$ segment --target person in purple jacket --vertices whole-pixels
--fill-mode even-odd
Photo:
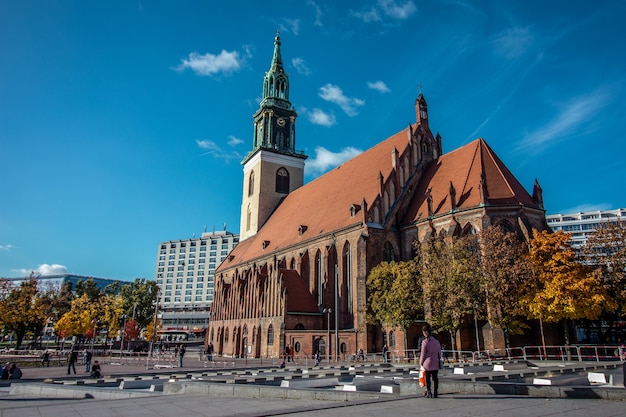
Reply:
[[[431,326],[427,324],[422,327],[422,331],[424,338],[421,348],[420,360],[420,364],[424,369],[426,373],[426,388],[427,390],[425,394],[428,398],[438,398],[438,384],[439,386],[438,375],[439,365],[441,357],[441,347],[440,343],[431,333]],[[431,379],[433,386],[433,391],[431,391]]]

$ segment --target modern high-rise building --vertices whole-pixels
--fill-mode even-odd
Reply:
[[[227,256],[239,241],[239,236],[224,230],[203,233],[200,238],[194,238],[167,241],[160,244],[157,257],[155,280],[160,289],[159,306],[163,331],[173,330],[194,331],[198,332],[204,330],[208,325],[210,306],[213,300],[214,290],[214,271]]]
[[[571,244],[573,248],[578,249],[585,245],[590,234],[598,228],[600,224],[609,222],[622,221],[626,221],[626,209],[588,211],[569,214],[558,214],[546,215],[546,220],[549,227],[554,231],[562,230],[571,234]]]

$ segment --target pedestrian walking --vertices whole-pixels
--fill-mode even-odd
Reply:
[[[182,368],[183,366],[183,358],[185,354],[186,350],[185,346],[182,344],[181,343],[178,349],[179,367]]]
[[[431,334],[431,326],[427,324],[422,327],[422,332],[425,338],[422,344],[420,358],[420,364],[424,369],[426,373],[426,389],[425,396],[429,398],[438,398],[438,387],[439,383],[438,378],[438,371],[440,367],[440,361],[442,357],[440,342]],[[431,385],[433,389],[431,392]]]
[[[48,350],[46,350],[42,353],[41,357],[42,367],[49,367],[50,365],[50,354]]]
[[[75,348],[72,348],[69,355],[68,360],[68,365],[67,374],[70,375],[70,370],[73,370],[74,374],[76,374],[76,370],[75,365],[78,359],[78,353]]]
[[[85,372],[88,373],[89,373],[91,369],[92,353],[86,349],[85,349],[83,353],[83,358],[85,366]]]

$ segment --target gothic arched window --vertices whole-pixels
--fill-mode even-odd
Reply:
[[[271,325],[268,327],[267,340],[267,345],[271,345],[270,346],[274,344],[274,332],[273,325]]]
[[[395,261],[396,257],[395,255],[395,251],[392,244],[388,241],[384,243],[383,252],[383,256],[385,261],[390,262]]]
[[[276,174],[276,192],[278,193],[289,194],[289,174],[286,169],[281,167]]]
[[[255,176],[254,171],[252,171],[249,176],[249,180],[248,185],[249,189],[248,191],[248,195],[251,196],[254,194],[254,184]]]

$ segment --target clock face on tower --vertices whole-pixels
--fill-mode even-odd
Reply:
[[[278,126],[284,126],[286,122],[284,118],[278,118],[277,121]]]

